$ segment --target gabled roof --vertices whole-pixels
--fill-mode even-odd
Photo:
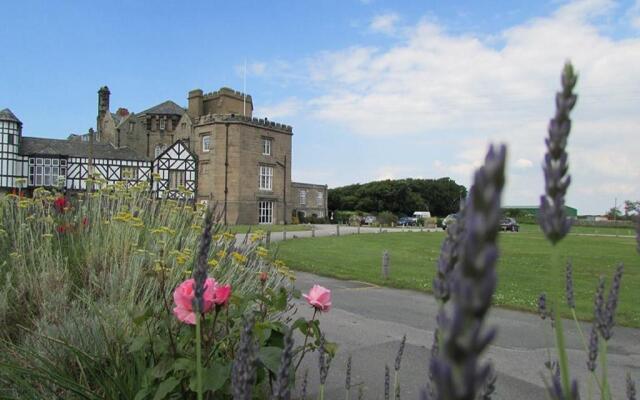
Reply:
[[[40,138],[30,137],[23,137],[20,148],[21,155],[46,156],[58,156],[89,157],[89,143],[57,139]],[[126,160],[148,160],[145,156],[140,155],[132,149],[124,147],[122,148],[117,148],[110,144],[106,143],[94,143],[93,158],[102,158]]]
[[[180,106],[174,102],[169,100],[155,106],[141,112],[138,114],[165,114],[182,115],[186,112],[185,109]]]
[[[22,122],[14,115],[10,109],[6,108],[0,111],[0,120],[8,121],[12,121],[20,123]]]

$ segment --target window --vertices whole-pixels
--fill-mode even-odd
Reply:
[[[271,155],[272,145],[272,139],[268,138],[263,138],[263,145],[262,154],[270,156]]]
[[[206,135],[202,137],[202,151],[205,152],[209,152],[210,150],[210,136],[208,135]]]
[[[128,132],[128,133],[132,133],[134,129],[134,125],[135,123],[134,121],[130,121],[128,127],[129,125]]]
[[[121,167],[121,179],[126,180],[134,180],[136,177],[136,167]]]
[[[41,186],[50,186],[63,185],[66,177],[66,160],[55,159],[31,158],[29,160],[29,181],[30,185]]]
[[[161,130],[165,130],[166,125],[166,121],[163,117],[163,119],[160,119],[159,124],[159,129]]]
[[[184,187],[186,182],[186,173],[185,171],[175,170],[170,170],[169,173],[169,189],[172,190],[178,190],[180,186],[181,187]]]
[[[258,224],[273,224],[273,207],[274,201],[258,201]]]
[[[307,194],[306,190],[300,190],[299,195],[300,205],[306,205],[306,200]]]
[[[165,148],[166,147],[162,144],[158,144],[157,146],[156,144],[154,155],[155,153],[155,158],[159,157],[163,152]]]
[[[259,166],[259,190],[272,190],[273,172],[273,168],[268,166]]]
[[[316,200],[317,202],[317,206],[323,206],[324,204],[323,192],[319,191],[318,193],[317,191],[317,196]]]
[[[10,134],[8,134],[8,144],[13,145],[14,143],[14,135]]]

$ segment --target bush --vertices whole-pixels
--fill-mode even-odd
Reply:
[[[285,323],[295,315],[289,300],[300,295],[292,289],[293,273],[280,261],[272,260],[269,250],[263,247],[263,232],[255,231],[243,245],[236,243],[235,234],[223,232],[221,224],[203,224],[205,208],[182,201],[153,199],[145,185],[128,188],[119,185],[71,198],[38,189],[33,198],[11,195],[0,197],[0,259],[10,261],[0,264],[0,324],[3,328],[0,344],[0,384],[16,398],[195,398],[198,365],[206,378],[205,391],[217,391],[216,398],[230,398],[230,369],[247,318],[252,321],[248,329],[257,340],[258,370],[254,393],[270,392],[272,378],[277,374],[286,333],[295,328],[315,339],[293,350],[301,356],[319,345],[320,335],[317,319],[310,321],[300,318],[289,326]],[[211,278],[206,290],[232,290],[230,298],[216,297],[220,302],[202,314],[203,335],[198,342],[195,327],[185,320],[184,311],[174,299],[174,291],[181,283],[189,292],[194,284],[185,281],[196,270],[207,270]],[[204,231],[210,231],[211,243],[197,251]],[[197,349],[202,349],[202,363],[197,363]]]
[[[386,226],[390,226],[393,224],[397,223],[398,219],[398,217],[392,213],[387,211],[383,211],[377,215],[377,221],[379,225]]]

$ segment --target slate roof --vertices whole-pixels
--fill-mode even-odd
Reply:
[[[14,115],[10,109],[6,108],[0,111],[0,120],[10,121],[14,121],[20,123],[22,122]]]
[[[182,116],[186,111],[186,110],[174,102],[169,100],[155,106],[141,112],[138,114],[169,114],[178,115]]]
[[[89,157],[89,142],[75,142],[67,140],[29,137],[23,137],[20,148],[21,155],[32,155],[37,156],[54,155],[78,157]],[[127,148],[116,148],[110,144],[106,143],[94,143],[94,149],[93,154],[94,158],[102,158],[126,160],[148,160],[145,156],[140,155],[131,149]]]

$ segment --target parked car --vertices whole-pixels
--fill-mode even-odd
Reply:
[[[364,217],[364,224],[369,225],[375,224],[377,221],[377,220],[376,216],[372,215],[368,215]]]
[[[442,226],[443,230],[446,230],[449,225],[456,223],[460,215],[457,213],[455,214],[451,214],[447,215],[442,222]]]
[[[503,218],[500,223],[500,226],[501,230],[514,232],[518,232],[519,230],[519,226],[514,218]]]
[[[398,226],[415,226],[417,223],[417,219],[412,217],[403,217],[398,220]]]

